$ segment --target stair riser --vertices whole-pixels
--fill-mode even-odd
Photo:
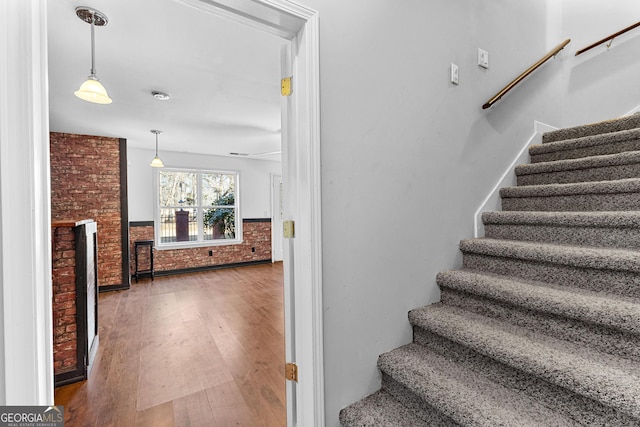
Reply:
[[[593,347],[603,352],[628,358],[640,362],[640,336],[612,328],[548,313],[544,313],[486,297],[449,288],[441,285],[441,302],[447,305],[455,306],[481,315],[506,321],[540,333],[582,345]]]
[[[556,151],[541,153],[530,153],[530,162],[533,163],[546,162],[562,160],[575,159],[593,156],[612,154],[640,150],[640,139],[632,139],[630,140],[622,141],[615,143],[595,145],[586,147],[582,147],[560,151]]]
[[[382,388],[394,397],[406,407],[412,411],[421,419],[430,425],[434,426],[453,427],[460,425],[430,405],[405,386],[393,379],[389,374],[382,373]]]
[[[640,275],[631,272],[574,267],[575,266],[539,262],[510,258],[496,257],[473,253],[464,253],[463,258],[463,264],[465,268],[473,269],[508,276],[513,276],[519,278],[576,287],[612,295],[617,295],[640,298]]]
[[[550,225],[494,224],[484,224],[485,237],[501,239],[540,242],[556,244],[581,245],[589,246],[639,250],[640,246],[640,228],[573,227]]]
[[[600,425],[637,426],[639,421],[600,403],[586,397],[579,395],[534,376],[508,366],[428,330],[414,326],[414,342],[423,345],[436,352],[504,386],[529,395],[536,401],[585,425]]]
[[[614,180],[640,177],[640,164],[627,164],[623,165],[608,166],[584,169],[571,170],[530,174],[526,174],[517,176],[517,185],[520,186],[549,184],[561,184],[583,182],[608,181]]]
[[[632,211],[640,209],[640,193],[615,193],[611,194],[587,194],[567,195],[544,197],[514,197],[502,199],[502,209],[505,211],[543,211],[547,212],[554,211],[568,212],[587,211]]]

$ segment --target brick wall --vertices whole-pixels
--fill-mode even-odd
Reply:
[[[52,264],[53,298],[53,326],[54,334],[53,339],[54,375],[72,371],[77,369],[77,331],[76,310],[75,237],[73,227],[54,227],[52,231]]]
[[[94,219],[97,224],[99,286],[112,285],[119,285],[123,284],[122,225],[120,171],[120,140],[115,138],[59,133],[50,133],[51,187],[51,202],[52,220],[71,220]]]
[[[271,260],[271,223],[268,219],[264,221],[246,220],[243,223],[243,243],[234,245],[212,246],[193,248],[162,250],[155,250],[154,257],[154,272],[168,271],[239,263],[257,261]],[[133,242],[137,240],[154,240],[154,225],[130,223],[130,232],[131,274],[135,271]],[[147,258],[141,249],[139,260],[141,270],[147,268]],[[209,250],[213,251],[213,255],[209,256]],[[251,251],[255,247],[255,252]]]

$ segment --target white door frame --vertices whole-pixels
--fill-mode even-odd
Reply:
[[[0,3],[0,307],[0,405],[52,405],[54,401],[51,256],[48,93],[46,0],[5,0]]]
[[[52,357],[52,307],[48,95],[46,0],[6,0],[0,3],[0,281],[0,405],[51,405],[54,401],[54,381]],[[293,274],[291,282],[295,289],[294,301],[296,362],[299,368],[299,381],[296,387],[297,414],[288,424],[295,426],[324,426],[324,398],[320,191],[319,64],[318,12],[284,0],[180,0],[203,11],[214,13],[273,33],[293,42],[293,94],[287,114],[289,141],[283,149],[283,177],[285,181],[285,218],[296,221],[296,237],[290,240],[289,265]]]

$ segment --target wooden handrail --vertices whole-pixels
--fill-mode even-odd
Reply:
[[[551,58],[553,57],[568,44],[572,40],[567,39],[553,49],[542,58],[530,67],[515,79],[506,86],[482,106],[483,109],[486,109],[490,107],[499,100],[509,91],[539,67]]]
[[[576,52],[575,57],[609,40],[613,41],[613,39],[639,26],[640,26],[640,22],[638,22],[625,28],[615,33],[596,42]],[[609,47],[610,45],[606,46]]]

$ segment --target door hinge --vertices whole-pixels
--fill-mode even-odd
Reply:
[[[296,364],[294,363],[286,363],[285,368],[285,377],[287,380],[292,381],[298,382],[298,368]]]
[[[292,77],[286,77],[281,79],[281,95],[284,96],[290,96],[292,93]]]
[[[294,238],[295,236],[295,222],[292,220],[287,220],[283,222],[283,234],[284,238]]]

